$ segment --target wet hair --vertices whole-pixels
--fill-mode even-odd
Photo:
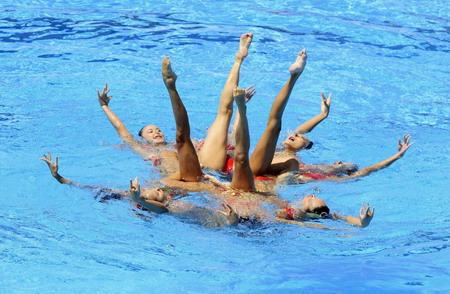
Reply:
[[[113,189],[107,188],[99,188],[94,191],[95,195],[94,196],[95,199],[99,200],[99,202],[104,203],[109,200],[121,200],[124,198],[123,194],[115,192]]]
[[[138,136],[142,137],[142,133],[145,127],[145,126],[138,132]]]
[[[307,150],[311,149],[313,145],[313,143],[311,140],[309,143],[305,148]]]
[[[344,168],[342,171],[343,174],[350,175],[355,172],[358,171],[358,166],[355,164],[346,164],[345,163]]]
[[[122,194],[118,193],[109,193],[111,194],[106,194],[100,198],[99,202],[104,203],[109,200],[122,200],[124,198]]]
[[[320,206],[313,209],[312,210],[310,209],[305,210],[306,213],[311,213],[319,215],[323,216],[322,215],[323,213],[327,213],[325,214],[328,215],[330,211],[331,210],[327,207],[329,206],[323,205],[325,206]]]

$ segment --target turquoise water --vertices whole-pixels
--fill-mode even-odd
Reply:
[[[446,1],[284,1],[231,1],[227,2],[165,1],[154,3],[147,1],[7,1],[0,3],[0,139],[1,182],[0,190],[0,288],[2,293],[127,293],[211,293],[231,291],[239,293],[360,293],[445,293],[450,291],[449,214],[449,82],[450,49],[449,22],[450,9]],[[241,86],[255,85],[258,92],[249,106],[248,113],[253,147],[264,128],[269,106],[288,74],[287,69],[301,48],[307,48],[309,54],[307,68],[298,83],[284,116],[283,134],[320,112],[320,91],[334,92],[330,117],[310,134],[316,147],[300,154],[305,163],[350,161],[366,167],[396,153],[396,139],[406,133],[412,134],[415,144],[401,160],[384,170],[361,180],[344,183],[318,183],[280,188],[280,195],[287,199],[295,199],[316,190],[333,210],[345,214],[357,214],[361,202],[370,202],[377,210],[369,228],[329,232],[284,225],[269,224],[252,227],[210,229],[169,215],[137,217],[127,202],[98,203],[90,192],[57,184],[39,158],[47,149],[60,157],[60,174],[81,183],[126,189],[129,178],[158,179],[157,171],[131,152],[117,147],[120,141],[99,107],[95,91],[108,81],[114,97],[110,105],[134,134],[147,123],[158,124],[170,141],[174,139],[174,123],[167,94],[160,76],[160,60],[168,54],[179,77],[178,88],[191,118],[192,138],[202,138],[214,117],[221,89],[230,68],[240,34],[253,31],[255,38],[241,72]],[[338,228],[350,228],[341,222],[323,221],[326,225]],[[192,194],[194,201],[204,201],[205,195]]]

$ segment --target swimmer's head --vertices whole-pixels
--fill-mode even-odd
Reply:
[[[313,142],[310,141],[305,135],[297,133],[293,133],[295,134],[288,136],[288,137],[283,143],[286,149],[295,151],[299,151],[303,149],[309,149],[313,146]]]
[[[319,215],[323,217],[329,214],[330,211],[324,200],[323,200],[319,198],[314,195],[306,195],[301,202],[303,209],[305,213],[311,213]]]
[[[147,125],[140,130],[138,134],[141,138],[151,144],[161,144],[165,143],[165,139],[164,135],[158,127],[154,125]]]
[[[358,166],[355,164],[351,163],[347,163],[340,161],[336,162],[332,165],[336,168],[336,172],[339,173],[343,173],[349,175],[358,170]]]
[[[324,200],[319,198],[314,195],[306,195],[301,201],[301,207],[297,207],[287,206],[277,212],[276,215],[279,218],[287,219],[292,220],[309,218],[320,218],[327,217],[330,211]]]
[[[145,199],[144,200],[156,201],[162,203],[166,202],[168,198],[165,192],[161,189],[151,189],[147,190],[143,190],[141,193],[141,197]]]

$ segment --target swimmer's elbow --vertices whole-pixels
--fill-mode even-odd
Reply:
[[[364,177],[372,173],[373,172],[377,171],[381,168],[377,168],[372,166],[373,167],[367,167],[358,171],[357,171],[346,177],[340,178],[342,180],[359,178]]]

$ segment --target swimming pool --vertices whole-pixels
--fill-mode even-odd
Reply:
[[[0,159],[2,163],[0,193],[0,289],[5,293],[50,293],[63,291],[73,293],[209,293],[233,291],[240,293],[296,293],[300,292],[343,293],[373,292],[420,293],[448,292],[450,288],[449,221],[449,97],[449,7],[446,1],[344,1],[231,1],[225,2],[161,1],[157,4],[146,1],[21,1],[5,0],[0,5],[0,51],[2,87],[0,94]],[[60,157],[60,174],[84,183],[125,189],[131,177],[158,179],[157,171],[133,153],[116,147],[120,141],[98,106],[95,90],[108,81],[114,97],[110,105],[134,134],[146,123],[156,123],[172,141],[175,126],[168,98],[160,76],[160,63],[163,55],[169,55],[179,76],[178,87],[190,116],[193,138],[201,138],[214,117],[221,88],[229,71],[240,34],[253,31],[255,37],[241,72],[241,86],[254,84],[258,92],[248,109],[252,147],[264,129],[269,105],[287,76],[287,69],[301,48],[308,49],[308,64],[285,111],[283,133],[320,111],[320,91],[333,92],[331,115],[309,135],[315,143],[314,149],[301,153],[303,161],[309,163],[343,160],[367,166],[395,153],[397,137],[411,133],[415,144],[402,159],[387,169],[360,180],[344,183],[318,183],[280,188],[280,194],[287,199],[294,199],[317,190],[334,211],[357,215],[361,202],[370,202],[376,209],[375,217],[369,228],[347,231],[323,231],[285,225],[266,224],[261,226],[213,229],[200,226],[166,215],[137,218],[129,204],[119,201],[103,204],[93,199],[93,193],[57,184],[39,158],[47,149]],[[350,228],[343,223],[323,221],[327,225],[337,228]]]

